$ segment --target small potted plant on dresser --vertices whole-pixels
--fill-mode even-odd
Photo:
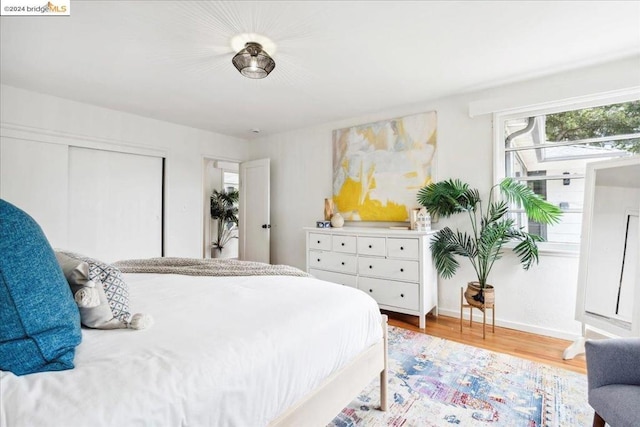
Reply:
[[[538,242],[543,241],[542,237],[529,233],[522,227],[517,226],[515,220],[508,215],[508,203],[513,202],[523,208],[530,220],[544,224],[553,224],[558,222],[562,214],[560,208],[546,201],[526,185],[510,178],[506,178],[491,188],[485,211],[478,190],[457,179],[452,179],[433,183],[421,189],[418,193],[418,202],[426,208],[432,216],[443,218],[459,213],[465,213],[469,216],[471,232],[455,230],[445,226],[435,234],[430,244],[436,269],[443,278],[452,278],[459,266],[456,256],[465,257],[470,261],[477,275],[477,281],[469,282],[464,295],[469,304],[482,310],[485,304],[493,304],[495,295],[493,286],[487,283],[489,274],[496,260],[501,259],[503,246],[510,241],[518,241],[513,249],[524,269],[528,270],[534,262],[538,262]],[[493,200],[497,189],[502,196],[502,200]]]
[[[237,189],[230,188],[226,190],[213,190],[210,200],[210,208],[211,218],[217,221],[217,236],[212,240],[213,253],[213,257],[217,258],[221,257],[224,248],[230,240],[237,237],[238,215],[238,209],[237,205],[239,198],[239,193]]]

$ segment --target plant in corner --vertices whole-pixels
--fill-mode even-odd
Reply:
[[[233,238],[237,238],[236,232],[238,224],[238,210],[237,203],[239,199],[239,191],[230,187],[228,190],[214,190],[210,198],[210,208],[211,218],[217,221],[217,236],[211,245],[217,250],[218,256],[226,244]]]
[[[441,228],[434,236],[430,244],[436,269],[443,278],[452,278],[459,266],[456,256],[466,257],[472,264],[477,276],[477,282],[469,282],[464,296],[470,305],[483,309],[483,303],[494,303],[494,287],[486,282],[495,262],[502,257],[504,244],[513,241],[518,242],[513,249],[524,269],[528,270],[534,262],[538,263],[538,250],[537,243],[544,240],[541,236],[529,233],[517,225],[514,219],[508,216],[508,204],[513,203],[525,211],[530,220],[544,224],[556,224],[562,215],[560,208],[546,201],[525,184],[507,178],[491,188],[486,209],[483,209],[479,191],[457,179],[452,179],[430,184],[418,192],[418,202],[426,208],[432,216],[445,218],[458,213],[467,213],[470,219],[471,231],[454,231],[448,227]],[[496,187],[503,198],[494,200]]]

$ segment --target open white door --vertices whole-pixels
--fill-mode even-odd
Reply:
[[[270,159],[261,159],[240,163],[240,192],[239,215],[239,258],[243,260],[270,263]]]

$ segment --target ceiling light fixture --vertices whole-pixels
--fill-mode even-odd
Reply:
[[[235,67],[240,73],[246,77],[254,79],[261,79],[267,76],[275,67],[275,61],[269,56],[267,52],[263,50],[262,45],[256,42],[247,42],[242,50],[241,50],[233,57],[232,62]]]

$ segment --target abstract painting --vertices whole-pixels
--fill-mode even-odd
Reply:
[[[408,221],[412,210],[417,206],[416,195],[419,189],[432,182],[434,175],[437,128],[436,111],[372,123],[333,131],[333,198],[337,210],[347,221]]]

